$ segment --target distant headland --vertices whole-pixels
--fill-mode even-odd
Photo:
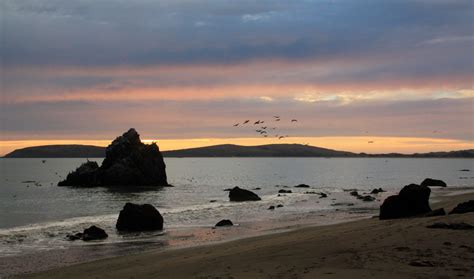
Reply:
[[[306,145],[296,144],[274,144],[254,146],[244,146],[228,144],[204,147],[167,151],[162,151],[163,157],[377,157],[400,158],[474,158],[474,149],[463,150],[444,152],[436,152],[405,154],[395,153],[373,154],[347,152]],[[105,157],[105,147],[86,145],[47,145],[45,146],[37,146],[18,149],[5,155],[4,158],[98,158]]]

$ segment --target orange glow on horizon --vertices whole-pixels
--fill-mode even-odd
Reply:
[[[209,146],[223,144],[232,144],[248,146],[271,144],[304,144],[343,151],[373,153],[389,153],[393,152],[400,153],[420,153],[436,151],[448,151],[470,149],[474,149],[474,142],[451,139],[424,138],[404,137],[290,137],[279,140],[278,139],[258,138],[213,138],[191,139],[164,139],[160,140],[144,139],[144,143],[150,143],[156,141],[162,151],[190,148]],[[110,144],[111,140],[12,140],[10,141],[0,141],[0,155],[3,156],[13,150],[33,146],[67,144],[77,144],[103,146]]]

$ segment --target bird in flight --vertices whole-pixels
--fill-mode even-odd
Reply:
[[[276,121],[280,121],[282,119],[278,118],[276,119],[274,120]]]
[[[255,122],[254,121],[254,125],[257,125],[263,122],[259,122],[261,121],[259,120]]]
[[[249,123],[250,120],[246,120],[242,123],[245,124]]]
[[[275,118],[280,118],[280,116],[272,116]]]
[[[299,120],[295,119],[292,119],[291,122],[297,122]]]
[[[239,123],[235,124],[232,126],[236,127],[239,126]]]

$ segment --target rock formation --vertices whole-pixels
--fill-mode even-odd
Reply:
[[[474,200],[470,200],[470,201],[458,204],[454,209],[449,212],[449,214],[461,214],[470,212],[474,212]]]
[[[394,195],[387,198],[380,207],[380,212],[379,219],[390,219],[410,217],[425,214],[432,211],[429,204],[429,198],[431,191],[427,186],[423,186],[414,184],[411,184],[406,186],[400,191],[398,195]]]
[[[163,218],[159,211],[156,208],[149,204],[145,204],[141,205],[130,203],[126,203],[124,207],[120,212],[116,225],[117,230],[122,231],[140,231],[159,230],[163,230]]]
[[[154,143],[147,145],[141,142],[139,135],[133,128],[117,138],[106,148],[106,156],[100,168],[97,163],[88,161],[69,174],[65,180],[58,183],[58,186],[83,186],[87,187],[96,186],[168,186],[166,172],[166,166],[164,162],[158,146]]]
[[[233,226],[233,224],[231,220],[227,219],[224,219],[220,221],[214,226],[216,227],[229,226]]]

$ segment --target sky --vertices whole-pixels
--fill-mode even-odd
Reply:
[[[131,127],[136,128],[145,140],[157,140],[162,150],[226,143],[251,145],[273,143],[299,143],[358,152],[420,152],[474,148],[474,99],[473,80],[474,58],[473,1],[451,0],[372,0],[348,1],[328,0],[276,1],[184,0],[180,1],[124,0],[85,0],[71,1],[49,0],[0,0],[0,117],[0,155],[19,147],[42,144],[89,143],[104,145]],[[286,138],[263,138],[254,131],[257,126],[232,126],[247,120],[260,120]],[[273,115],[281,116],[282,121],[274,121]]]

